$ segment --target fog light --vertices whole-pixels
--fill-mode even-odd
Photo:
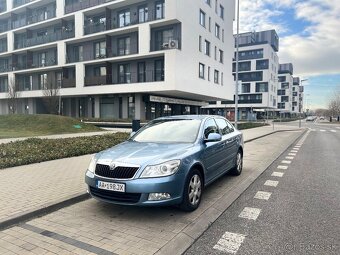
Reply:
[[[151,201],[155,201],[166,200],[171,198],[170,194],[166,193],[150,193],[148,197],[148,200]]]

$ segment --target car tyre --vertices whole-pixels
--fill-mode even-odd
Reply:
[[[235,176],[239,176],[242,172],[243,166],[243,154],[241,150],[238,150],[235,160],[235,165],[233,169],[231,170],[231,174]]]
[[[194,170],[191,170],[186,179],[183,194],[183,199],[181,204],[180,205],[180,209],[184,211],[190,212],[195,210],[198,208],[201,201],[202,194],[203,190],[203,181],[201,173],[196,169],[192,169]]]

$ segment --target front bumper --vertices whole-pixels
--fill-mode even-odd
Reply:
[[[158,178],[133,179],[124,181],[105,178],[95,175],[91,172],[87,171],[85,177],[85,181],[88,186],[88,191],[91,196],[102,201],[117,204],[125,205],[148,206],[167,206],[181,203],[185,178],[184,174],[176,174],[171,176]],[[97,180],[108,182],[121,183],[125,184],[125,193],[101,190],[96,187]],[[166,200],[152,201],[148,200],[149,193],[170,193],[171,198]]]

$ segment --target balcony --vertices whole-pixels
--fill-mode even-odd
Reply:
[[[65,2],[65,14],[66,14],[78,11],[84,9],[99,5],[113,1],[115,0],[82,0],[82,1],[77,3],[67,4],[67,2]]]
[[[0,73],[2,73],[11,72],[13,68],[12,67],[11,65],[4,65],[0,66]]]
[[[8,43],[4,44],[6,43],[2,44],[0,43],[0,53],[3,53],[8,51],[7,44]],[[0,41],[1,42],[1,39]]]
[[[110,75],[106,75],[102,76],[91,76],[85,77],[84,84],[86,86],[98,86],[103,85],[112,84],[112,76]]]
[[[31,2],[35,0],[13,0],[13,8],[19,7],[20,6]]]
[[[76,87],[76,79],[74,78],[63,78],[60,85],[61,85],[61,88],[69,88]]]
[[[44,59],[44,60],[40,62],[36,61],[28,61],[27,63],[23,62],[18,62],[17,64],[13,65],[13,70],[21,70],[37,68],[53,66],[57,65],[57,59],[55,58],[51,58],[47,59]]]
[[[73,30],[69,32],[64,31],[64,32],[55,33],[43,36],[35,37],[36,38],[31,38],[24,40],[16,41],[14,47],[15,45],[15,49],[19,49],[33,46],[38,45],[44,44],[66,39],[73,38],[75,35]]]
[[[81,62],[84,61],[96,60],[110,58],[122,56],[126,56],[136,54],[138,54],[138,45],[136,44],[130,44],[130,47],[125,48],[117,48],[119,49],[113,51],[111,48],[106,48],[105,52],[96,52],[98,53],[92,52],[85,52],[84,51],[82,55],[77,54],[79,53],[72,52],[68,54],[66,59],[67,63]]]
[[[9,27],[7,23],[5,24],[0,24],[0,33],[6,32],[9,31]]]
[[[30,16],[25,19],[23,19],[15,21],[12,22],[12,29],[20,28],[21,27],[32,24],[51,19],[56,17],[56,12],[55,10],[51,12],[49,11],[38,15],[34,15]]]
[[[0,0],[0,13],[5,12],[7,10],[6,1],[7,0]]]

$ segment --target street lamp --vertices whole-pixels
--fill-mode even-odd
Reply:
[[[238,122],[238,101],[239,93],[238,89],[239,85],[239,14],[240,4],[240,0],[238,0],[237,3],[237,24],[236,43],[236,70],[235,76],[236,74],[235,97],[235,127],[237,130]]]
[[[299,87],[299,116],[300,114],[299,123],[299,128],[301,128],[301,107],[302,109],[300,98],[300,92],[301,94],[300,89]],[[300,85],[302,88],[303,82],[308,81],[308,79],[304,79],[300,81]]]

